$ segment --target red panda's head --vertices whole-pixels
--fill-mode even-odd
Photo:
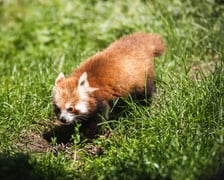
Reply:
[[[66,78],[65,77],[61,72],[56,79],[54,88],[53,89],[53,102],[54,110],[58,118],[64,123],[68,124],[73,122],[77,122],[84,121],[93,113],[94,113],[97,107],[97,103],[95,99],[92,95],[94,91],[98,90],[98,88],[90,87],[89,83],[87,79],[87,74],[85,71],[77,80],[77,77],[73,76]]]

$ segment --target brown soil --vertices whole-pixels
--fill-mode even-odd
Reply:
[[[29,152],[38,152],[38,153],[42,152],[46,152],[50,150],[51,149],[51,145],[44,139],[41,136],[41,134],[31,133],[30,132],[28,136],[27,133],[21,132],[21,134],[19,138],[19,143],[15,143],[17,144],[15,146],[22,151]]]
[[[65,152],[67,157],[72,158],[77,161],[80,157],[81,152],[89,155],[94,158],[102,154],[103,154],[104,150],[102,147],[91,145],[92,144],[87,142],[90,142],[94,138],[95,138],[99,131],[99,127],[97,126],[96,122],[89,123],[80,127],[80,133],[83,139],[87,140],[86,146],[84,148],[80,149],[74,149],[74,146],[71,138],[74,133],[75,124],[68,125],[64,125],[59,122],[60,121],[55,121],[54,126],[49,129],[51,130],[48,130],[43,133],[38,133],[32,132],[22,131],[20,136],[19,139],[19,143],[14,144],[14,148],[16,148],[24,152],[41,153],[49,152],[53,152],[56,156],[59,152],[63,151]],[[109,137],[110,133],[110,131],[106,131],[104,136],[100,136],[105,138]],[[51,143],[55,140],[56,141],[54,145]]]
[[[214,57],[214,60],[206,62],[207,61],[202,61],[198,60],[194,61],[194,63],[195,64],[191,65],[190,71],[188,73],[189,77],[193,78],[191,79],[195,79],[199,80],[203,78],[203,76],[207,77],[208,76],[213,72],[214,72],[217,61],[217,58],[219,57]]]

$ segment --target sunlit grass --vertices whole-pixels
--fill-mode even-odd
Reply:
[[[9,173],[18,172],[18,174],[7,177],[13,179],[24,179],[23,173],[29,178],[36,179],[42,178],[49,179],[72,179],[76,178],[83,179],[195,179],[213,176],[223,167],[224,105],[224,74],[223,65],[224,33],[223,29],[224,19],[224,4],[220,1],[209,1],[188,0],[182,2],[178,0],[166,1],[159,0],[143,1],[138,0],[134,1],[127,0],[121,1],[65,1],[60,0],[48,1],[34,1],[22,0],[20,1],[0,1],[0,78],[1,84],[0,95],[0,178],[6,178]],[[62,71],[67,75],[83,60],[106,47],[109,43],[124,35],[136,31],[142,31],[158,33],[164,38],[167,47],[165,55],[155,60],[157,91],[148,106],[141,105],[131,99],[127,100],[125,110],[109,122],[103,122],[103,126],[112,129],[111,137],[105,139],[100,137],[89,143],[85,142],[79,142],[79,137],[75,132],[73,137],[74,145],[68,150],[54,152],[54,147],[49,151],[37,153],[23,147],[35,140],[31,138],[25,141],[26,137],[42,134],[44,130],[52,126],[54,116],[51,104],[51,91],[58,73]],[[103,153],[90,154],[89,146],[102,148]],[[22,172],[16,163],[24,163],[26,173]]]

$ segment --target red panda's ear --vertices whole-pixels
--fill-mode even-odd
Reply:
[[[80,76],[78,84],[78,89],[80,93],[90,93],[94,91],[98,90],[98,88],[90,87],[87,77],[87,73],[85,72]]]
[[[55,81],[55,85],[61,80],[65,78],[64,74],[63,74],[61,71]]]
[[[85,86],[83,87],[89,86],[89,84],[87,78],[87,73],[85,72],[80,76],[78,84],[78,87]]]

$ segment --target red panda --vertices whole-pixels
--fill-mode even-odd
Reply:
[[[165,46],[163,41],[159,35],[140,32],[137,32],[123,37],[109,45],[109,47],[84,61],[70,76],[65,77],[63,73],[59,74],[55,81],[55,85],[53,89],[53,101],[55,113],[62,122],[68,124],[74,122],[81,122],[92,116],[110,108],[109,102],[128,95],[144,95],[146,89],[149,96],[151,95],[153,90],[154,70],[154,57],[162,55],[165,49]]]

